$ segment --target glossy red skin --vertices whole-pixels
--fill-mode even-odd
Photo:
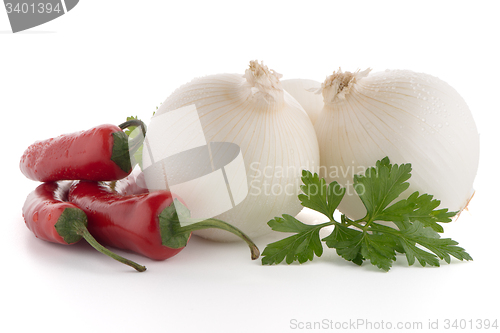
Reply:
[[[155,260],[164,260],[174,256],[184,248],[174,249],[162,245],[158,215],[173,202],[171,192],[161,191],[132,195],[124,195],[113,193],[94,182],[79,182],[71,186],[68,197],[69,201],[75,204],[86,213],[88,220],[88,230],[101,244],[135,252]]]
[[[55,227],[55,225],[63,212],[67,208],[77,208],[74,204],[62,201],[56,198],[56,192],[59,188],[58,184],[53,182],[39,185],[34,191],[29,194],[22,209],[23,217],[28,228],[34,233],[36,237],[50,242],[68,245],[58,233]]]
[[[122,131],[118,126],[106,124],[81,132],[62,135],[58,137],[36,142],[28,147],[21,158],[20,167],[23,174],[30,179],[45,182],[64,180],[89,180],[96,181],[117,180],[125,177],[131,172],[125,172],[111,160],[112,151],[114,140],[112,133]]]

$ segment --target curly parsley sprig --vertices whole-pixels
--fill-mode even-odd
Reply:
[[[364,175],[354,175],[354,188],[368,212],[362,219],[352,220],[342,214],[339,222],[335,220],[334,214],[346,191],[336,181],[329,184],[316,174],[303,170],[301,192],[299,199],[303,206],[324,214],[330,221],[315,225],[307,225],[289,215],[274,218],[267,224],[274,230],[296,234],[268,245],[263,252],[262,265],[280,264],[284,259],[288,265],[295,261],[303,263],[323,254],[323,241],[328,248],[334,248],[339,256],[358,265],[367,260],[384,271],[389,271],[398,253],[405,253],[409,265],[413,265],[416,260],[423,266],[440,266],[440,259],[450,263],[452,256],[460,260],[472,260],[471,256],[453,240],[448,238],[439,238],[444,228],[438,223],[449,223],[457,212],[448,212],[448,209],[436,209],[441,202],[431,195],[414,192],[407,198],[393,203],[409,186],[408,180],[411,176],[411,164],[390,164],[389,157],[376,162],[375,167],[368,168]],[[321,229],[328,226],[334,226],[332,233],[321,240],[319,234]],[[393,222],[396,228],[377,223],[379,221]]]

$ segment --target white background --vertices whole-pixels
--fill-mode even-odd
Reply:
[[[498,37],[500,30],[497,2],[493,1],[214,1],[112,1],[83,0],[70,12],[52,22],[12,35],[6,12],[0,8],[0,108],[3,120],[2,140],[1,243],[2,266],[1,273],[2,326],[20,331],[46,329],[54,331],[169,332],[294,332],[291,320],[306,322],[329,320],[336,322],[364,319],[374,322],[422,322],[424,328],[437,319],[442,329],[446,319],[500,319],[498,272],[498,175],[497,167],[500,76]],[[389,69],[409,69],[441,77],[461,93],[472,111],[481,136],[481,158],[474,199],[458,221],[445,226],[445,236],[457,240],[475,258],[473,262],[454,261],[439,268],[407,267],[405,258],[401,256],[388,274],[366,264],[359,267],[345,261],[326,248],[324,256],[304,265],[263,266],[251,260],[244,244],[219,244],[195,237],[179,255],[161,263],[129,253],[116,251],[147,266],[149,271],[140,274],[98,253],[83,242],[66,247],[37,240],[25,226],[20,212],[26,195],[38,185],[22,176],[17,165],[25,148],[34,141],[107,123],[118,124],[131,114],[148,121],[153,111],[175,88],[195,77],[225,72],[243,73],[252,59],[258,59],[287,78],[308,78],[321,81],[339,67],[350,71],[372,67],[374,71]],[[269,240],[256,240],[262,251]]]

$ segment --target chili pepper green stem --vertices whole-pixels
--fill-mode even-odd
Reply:
[[[141,272],[145,271],[146,267],[138,264],[132,261],[122,257],[114,253],[98,243],[96,239],[91,235],[87,228],[87,219],[85,213],[79,209],[73,208],[66,208],[63,212],[55,225],[56,230],[66,243],[71,244],[78,241],[83,237],[93,248],[102,253]]]
[[[132,155],[136,152],[143,143],[146,132],[146,125],[141,120],[137,119],[131,119],[117,126],[123,130],[129,127],[140,127],[141,131],[142,131],[142,135],[139,135],[128,142],[129,146],[129,154]]]
[[[141,127],[141,129],[144,135],[146,132],[146,128],[145,123],[138,119],[132,119],[118,125],[122,130],[132,126],[137,127]]]
[[[252,261],[258,259],[260,255],[260,252],[258,248],[249,237],[240,230],[233,226],[223,221],[216,219],[211,218],[205,220],[188,225],[180,227],[178,231],[181,232],[192,232],[198,230],[213,228],[224,230],[232,233],[240,238],[246,242],[250,248]]]
[[[130,260],[120,256],[114,253],[103,246],[99,243],[97,241],[90,233],[87,228],[83,225],[78,225],[80,226],[76,226],[77,230],[77,234],[81,235],[93,248],[102,253],[114,259],[135,269],[140,272],[146,271],[146,267],[136,263]]]

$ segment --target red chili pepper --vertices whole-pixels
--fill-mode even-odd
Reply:
[[[75,204],[86,213],[89,221],[88,226],[89,230],[102,244],[133,251],[155,260],[164,260],[177,254],[186,246],[192,231],[202,229],[217,228],[229,231],[246,241],[251,250],[252,259],[257,259],[260,254],[255,244],[244,234],[238,229],[220,220],[210,219],[183,226],[179,222],[179,213],[183,217],[188,217],[189,212],[177,199],[173,199],[171,193],[166,191],[161,191],[132,195],[124,195],[114,192],[98,183],[81,181],[71,186],[68,197],[69,201]]]
[[[35,235],[36,237],[50,242],[68,245],[73,244],[84,238],[89,244],[102,253],[107,255],[116,260],[128,265],[141,272],[146,270],[145,267],[122,257],[110,251],[99,244],[89,232],[87,228],[87,217],[84,212],[75,205],[71,203],[63,201],[57,197],[61,187],[56,183],[52,182],[41,184],[32,192],[28,196],[22,210],[24,219],[27,226]]]
[[[75,133],[62,135],[58,137],[36,142],[28,147],[21,158],[20,167],[23,174],[30,179],[45,182],[64,180],[81,180],[104,181],[116,180],[126,177],[132,170],[129,148],[128,136],[121,130],[131,126],[140,126],[145,133],[145,125],[139,120],[132,120],[118,126],[106,124],[98,126],[88,130]],[[138,140],[143,138],[138,136],[130,147],[131,150],[140,143]]]

